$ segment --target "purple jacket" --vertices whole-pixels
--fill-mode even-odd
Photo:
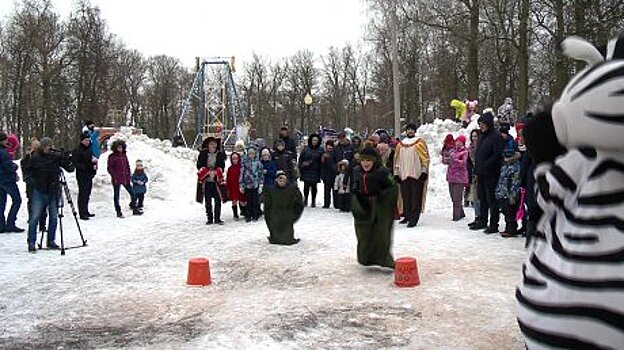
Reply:
[[[113,185],[130,185],[131,173],[129,163],[125,152],[114,152],[109,155],[108,159],[107,168],[108,172],[111,176],[111,180]]]
[[[468,150],[464,147],[460,148],[462,149],[453,148],[450,153],[450,158],[449,165],[447,171],[447,182],[455,184],[468,184],[469,182],[467,163],[469,154]]]

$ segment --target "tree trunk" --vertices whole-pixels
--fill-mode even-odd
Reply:
[[[563,89],[568,78],[568,65],[563,56],[560,52],[559,47],[565,36],[565,23],[564,0],[554,0],[556,22],[555,42],[554,44],[555,48],[555,80],[554,85],[551,90],[551,96],[559,96]]]
[[[473,0],[470,4],[469,8],[470,18],[469,31],[470,29],[470,38],[468,44],[468,60],[467,64],[468,86],[468,97],[473,100],[479,97],[479,0]]]
[[[525,113],[528,109],[529,94],[528,87],[529,78],[528,73],[529,64],[528,41],[528,25],[530,1],[528,0],[520,0],[519,30],[518,53],[518,105],[519,117]]]

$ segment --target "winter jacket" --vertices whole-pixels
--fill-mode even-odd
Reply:
[[[294,139],[289,136],[287,137],[280,137],[284,142],[285,146],[285,150],[287,150],[293,153],[296,159],[297,151],[297,145]]]
[[[241,172],[241,163],[242,159],[237,152],[233,152],[230,156],[230,160],[234,154],[239,155],[239,163],[235,164],[231,163],[230,167],[227,169],[226,178],[226,187],[231,201],[238,201],[245,202],[246,200],[244,194],[240,193],[239,188],[239,179]]]
[[[18,181],[17,172],[18,167],[13,161],[10,155],[7,150],[4,146],[0,145],[0,183],[5,184],[14,183]]]
[[[59,178],[62,170],[60,169],[62,168],[69,172],[74,171],[74,167],[71,161],[67,158],[55,153],[48,153],[40,152],[32,155],[30,159],[30,169],[32,176],[32,183],[35,189],[42,193],[48,194],[56,192],[60,190]]]
[[[94,163],[94,158],[91,147],[86,147],[80,143],[77,148],[73,150],[72,155],[73,162],[75,166],[76,170],[76,174],[77,178],[85,179],[89,179],[95,176],[97,163]]]
[[[268,188],[270,187],[274,187],[275,186],[275,182],[277,170],[277,166],[273,160],[268,160],[270,161],[261,161],[263,168],[264,182],[264,186]]]
[[[341,173],[339,173],[335,178],[333,189],[339,194],[346,194],[350,193],[350,183],[349,174],[345,172]]]
[[[476,175],[489,176],[493,176],[498,177],[501,165],[504,145],[504,140],[498,131],[492,128],[485,133],[481,135],[479,140],[478,140],[476,152]]]
[[[285,149],[281,152],[276,149],[272,153],[272,158],[276,165],[277,171],[281,170],[285,172],[290,182],[296,180],[296,168],[297,164],[296,157],[292,152]]]
[[[239,188],[241,187],[245,189],[257,189],[264,183],[263,170],[262,162],[255,158],[252,159],[245,155],[242,160],[241,169],[239,177]]]
[[[148,178],[144,171],[139,172],[135,171],[132,175],[131,177],[132,187],[135,194],[145,194],[147,190],[146,183],[148,182]]]
[[[333,154],[335,159],[336,164],[337,163],[342,160],[348,160],[351,165],[352,161],[353,161],[354,153],[353,147],[350,142],[344,145],[339,142],[335,146]]]
[[[308,145],[301,153],[299,160],[300,179],[304,182],[315,183],[320,182],[321,174],[321,159],[323,152],[321,148],[320,142],[316,146],[312,146],[312,139],[316,137],[320,139],[315,133],[308,138]]]
[[[321,160],[321,179],[326,183],[333,184],[335,178],[337,173],[337,162],[334,156],[334,151],[330,152],[325,151],[322,155]]]
[[[32,156],[32,154],[27,154],[21,159],[20,163],[20,167],[22,174],[22,180],[26,183],[27,189],[32,187],[32,183],[33,179],[32,176],[32,172],[30,168],[30,160]]]
[[[520,160],[516,160],[510,163],[504,163],[501,167],[499,178],[495,193],[497,199],[502,200],[506,200],[513,204],[518,201],[520,192]],[[515,152],[517,152],[517,146],[515,142],[512,138],[509,138],[504,141],[504,147],[502,155],[507,158],[513,157]]]
[[[92,130],[85,126],[82,130],[83,133],[88,133],[91,141],[91,146],[90,144],[91,151],[94,157],[99,158],[101,154],[101,151],[99,139],[100,134],[98,131]]]
[[[111,181],[113,185],[130,185],[131,172],[127,156],[125,151],[119,152],[115,151],[108,156],[107,170],[111,177]]]
[[[464,147],[458,149],[454,147],[449,153],[449,165],[447,171],[447,181],[452,184],[469,184],[468,170],[467,165],[469,155],[468,150]]]

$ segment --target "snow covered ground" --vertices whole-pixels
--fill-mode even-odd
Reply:
[[[79,221],[89,245],[60,256],[58,251],[42,251],[28,255],[24,234],[1,234],[0,244],[0,349],[122,348],[135,349],[425,349],[524,349],[515,320],[514,291],[524,254],[522,239],[507,239],[467,230],[467,220],[452,223],[443,166],[434,165],[428,201],[429,209],[415,229],[396,225],[393,250],[395,258],[409,255],[418,259],[421,285],[412,289],[394,287],[392,271],[358,266],[355,255],[356,242],[352,217],[331,209],[307,208],[294,230],[302,242],[292,247],[268,245],[265,222],[233,222],[229,205],[223,207],[225,226],[206,226],[203,206],[194,203],[195,180],[194,151],[170,148],[167,141],[121,135],[129,141],[128,151],[131,162],[139,158],[146,164],[150,180],[144,216],[132,217],[128,208],[124,219],[115,219],[110,182],[101,163],[91,203],[95,218],[87,222]],[[203,288],[185,286],[188,260],[196,256],[209,258],[213,284]],[[466,133],[453,123],[441,121],[424,127],[418,132],[429,141],[433,160],[447,131]],[[66,245],[81,244],[73,217],[66,211],[64,222]],[[18,226],[26,227],[25,204],[20,213]],[[75,200],[77,188],[73,174],[68,176]]]

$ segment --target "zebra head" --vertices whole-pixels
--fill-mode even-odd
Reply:
[[[559,99],[553,106],[552,115],[556,133],[560,143],[568,148],[589,146],[598,149],[613,151],[620,151],[624,149],[624,37],[612,39],[605,47],[598,49],[582,39],[574,36],[565,40],[562,44],[563,52],[571,58],[586,61],[589,65],[573,77],[563,91]]]

